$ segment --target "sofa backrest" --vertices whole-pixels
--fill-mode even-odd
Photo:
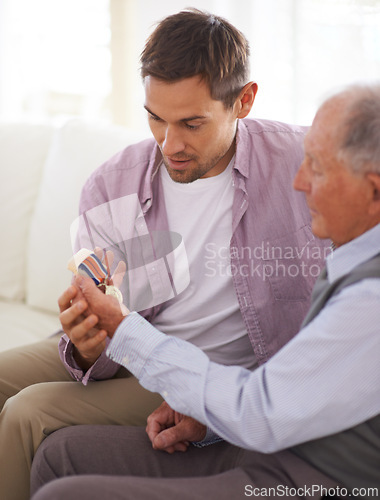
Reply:
[[[53,133],[53,127],[49,125],[39,124],[17,123],[0,123],[0,241],[0,298],[14,300],[24,300],[26,287],[26,248],[31,220],[43,172],[43,168],[51,141]]]
[[[28,125],[8,129],[4,123],[0,128],[0,172],[6,172],[9,185],[4,200],[0,199],[0,229],[3,243],[0,248],[0,297],[11,299],[23,299],[28,305],[47,311],[58,312],[57,299],[71,281],[71,274],[67,269],[67,263],[72,254],[70,235],[70,226],[78,214],[79,197],[83,184],[92,171],[118,151],[142,138],[134,133],[121,127],[90,123],[79,120],[70,120],[63,126],[55,129],[51,126]],[[2,150],[3,142],[14,145]]]

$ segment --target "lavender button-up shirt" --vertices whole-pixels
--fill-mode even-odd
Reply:
[[[252,348],[259,364],[264,363],[296,334],[309,307],[311,290],[329,251],[329,244],[313,237],[310,227],[310,216],[303,194],[295,192],[292,186],[293,179],[303,157],[303,140],[306,128],[271,121],[243,119],[238,121],[236,141],[236,154],[233,172],[234,197],[229,262],[234,287]],[[77,248],[97,245],[113,249],[116,259],[134,254],[142,258],[139,264],[129,266],[130,275],[124,286],[123,294],[128,296],[132,287],[139,283],[141,289],[136,292],[136,302],[142,306],[133,308],[154,325],[155,317],[170,296],[165,286],[173,280],[162,259],[157,257],[157,245],[152,247],[153,234],[169,232],[162,187],[157,171],[162,161],[161,154],[154,140],[150,139],[126,148],[97,169],[88,180],[83,188],[80,205],[81,220],[77,241]],[[93,366],[85,373],[76,365],[72,355],[73,346],[64,334],[59,345],[61,358],[74,378],[86,384],[88,380],[98,380],[113,377],[120,365],[108,359],[104,352]],[[138,267],[142,280],[133,275]]]

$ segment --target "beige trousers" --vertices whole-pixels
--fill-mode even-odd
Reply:
[[[86,387],[72,379],[59,359],[58,346],[59,334],[41,342],[0,353],[0,500],[25,500],[29,498],[30,467],[35,453],[42,440],[54,431],[64,427],[81,424],[145,425],[147,416],[162,403],[160,395],[148,392],[139,385],[138,381],[122,367],[115,377],[109,380],[89,383]]]

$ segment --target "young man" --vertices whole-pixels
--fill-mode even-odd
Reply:
[[[154,138],[125,149],[94,172],[84,187],[81,199],[78,247],[112,249],[116,261],[124,261],[127,269],[121,288],[128,307],[141,312],[146,319],[166,333],[189,341],[203,350],[211,360],[224,364],[239,365],[251,370],[266,361],[297,332],[309,305],[310,293],[323,261],[326,244],[313,238],[310,228],[310,217],[303,195],[293,192],[291,183],[302,157],[304,129],[274,122],[244,119],[251,110],[258,86],[249,80],[249,49],[245,37],[225,20],[199,11],[189,10],[163,19],[149,39],[140,59],[146,99],[145,106]],[[56,354],[57,342],[54,338],[32,346],[0,354],[0,394],[6,403],[0,417],[0,497],[20,500],[28,495],[29,469],[35,451],[46,435],[61,427],[86,423],[100,424],[139,425],[163,399],[142,389],[135,378],[105,355],[107,341],[103,332],[93,328],[82,335],[67,318],[66,312],[75,307],[77,289],[73,286],[68,302],[60,302],[64,334],[60,343],[61,364]]]
[[[33,491],[48,482],[32,500],[66,500],[76,495],[84,500],[109,498],[132,499],[182,499],[266,497],[378,497],[380,490],[380,366],[379,361],[380,281],[380,90],[379,86],[353,87],[331,98],[321,107],[305,140],[305,158],[295,178],[294,188],[305,193],[312,217],[312,228],[316,237],[331,238],[336,247],[314,289],[311,307],[300,332],[274,356],[255,371],[213,363],[199,349],[184,341],[163,335],[136,313],[123,317],[113,298],[104,297],[87,278],[76,281],[85,296],[82,300],[94,322],[112,338],[107,355],[129,368],[147,389],[159,392],[176,411],[164,403],[165,411],[155,412],[148,420],[147,432],[155,448],[161,435],[167,449],[178,441],[171,431],[180,427],[181,413],[194,417],[232,444],[218,443],[201,449],[192,447],[186,453],[174,456],[152,450],[143,429],[120,427],[77,427],[56,432],[44,442],[35,459],[32,477]],[[88,327],[81,321],[76,328],[85,331]],[[79,313],[70,308],[71,322]],[[194,428],[193,438],[199,439],[198,429]]]

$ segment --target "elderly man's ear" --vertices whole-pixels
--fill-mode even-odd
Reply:
[[[380,174],[374,173],[368,173],[367,178],[371,184],[373,196],[372,197],[372,202],[370,210],[370,215],[376,216],[377,215],[378,215],[380,219]]]

